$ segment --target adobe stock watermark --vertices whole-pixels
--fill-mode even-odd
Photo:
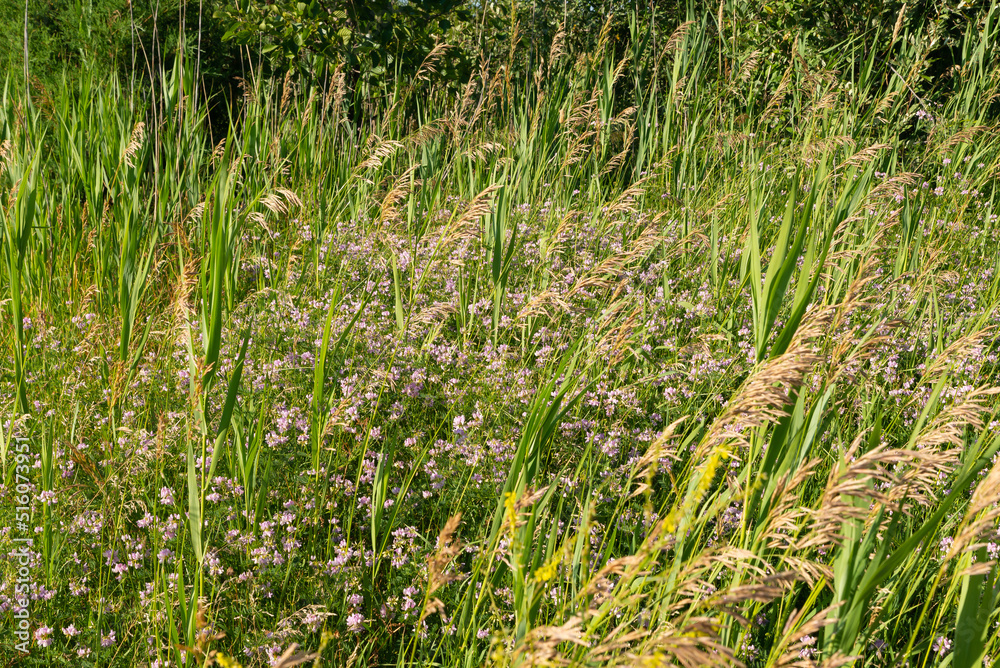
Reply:
[[[34,528],[31,524],[31,495],[33,487],[31,483],[30,440],[24,437],[14,437],[13,442],[15,469],[15,505],[14,526],[8,528],[8,534],[15,547],[9,555],[16,572],[14,583],[13,634],[16,640],[15,650],[28,654],[30,646],[31,613],[30,594],[33,584],[31,564]]]

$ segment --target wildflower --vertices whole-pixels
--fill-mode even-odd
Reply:
[[[801,641],[804,646],[798,653],[799,657],[803,659],[809,659],[818,651],[814,646],[816,642],[816,637],[808,635],[803,637]]]
[[[933,645],[933,649],[938,656],[943,656],[951,650],[952,644],[951,640],[944,636],[938,636]]]
[[[364,617],[359,613],[353,613],[347,617],[347,627],[349,631],[357,633],[363,630]]]
[[[116,637],[116,632],[113,630],[106,635],[102,635],[101,640],[101,647],[109,647],[114,646],[117,640]]]
[[[74,624],[70,624],[69,626],[61,629],[63,634],[69,637],[74,637],[81,632],[76,628]]]
[[[41,647],[48,647],[52,642],[51,636],[53,629],[47,626],[42,626],[37,629],[34,634],[34,638],[37,644]]]

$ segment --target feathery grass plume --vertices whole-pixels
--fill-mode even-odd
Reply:
[[[885,456],[883,447],[877,446],[868,452],[858,455],[867,435],[864,431],[856,436],[844,454],[834,462],[822,495],[818,502],[809,527],[808,539],[802,542],[815,547],[841,545],[845,538],[841,533],[847,520],[864,520],[872,510],[855,503],[851,499],[866,499],[876,497],[883,505],[888,500],[870,484],[884,469],[882,464],[889,459]]]
[[[654,439],[650,443],[644,454],[640,457],[635,466],[636,472],[633,478],[640,481],[633,492],[629,496],[630,498],[638,496],[650,490],[652,481],[658,470],[662,459],[679,461],[676,449],[667,448],[667,444],[677,437],[676,432],[677,428],[687,420],[687,416],[682,416],[670,424]]]
[[[931,361],[925,368],[920,382],[926,384],[936,383],[942,375],[947,374],[958,365],[962,364],[974,351],[982,346],[984,340],[994,332],[994,328],[990,327],[975,331],[954,340],[948,347],[935,357]]]
[[[479,82],[474,74],[463,86],[463,92],[454,115],[454,119],[457,123],[457,127],[463,127],[467,125],[466,113],[470,110],[475,93],[479,88]]]
[[[664,46],[662,51],[666,54],[672,53],[678,49],[683,42],[694,25],[696,21],[690,20],[682,23],[673,31]],[[751,58],[754,56],[751,53]]]
[[[756,69],[760,61],[762,54],[761,50],[753,50],[744,60],[740,67],[739,73],[737,77],[739,81],[744,83],[748,81]]]
[[[707,666],[727,666],[742,667],[743,663],[736,659],[733,650],[718,642],[717,637],[718,622],[714,617],[701,616],[687,617],[683,624],[678,626],[666,625],[656,631],[643,645],[642,653],[627,665],[640,666],[682,666],[686,668],[701,668]]]
[[[421,621],[434,612],[444,613],[444,605],[439,598],[433,597],[438,590],[450,583],[462,578],[461,574],[448,571],[448,567],[461,552],[461,541],[453,537],[461,520],[461,512],[450,517],[438,535],[435,552],[427,558],[427,585],[424,597],[424,605],[420,614]]]
[[[955,146],[965,143],[970,143],[975,136],[986,133],[994,134],[998,131],[995,127],[980,125],[974,125],[955,132],[943,141],[939,148],[940,153],[945,153]]]
[[[877,143],[860,150],[838,166],[834,171],[839,172],[851,167],[859,167],[875,159],[882,151],[892,149],[892,145],[887,143]]]
[[[321,107],[321,118],[325,120],[328,110],[332,108],[335,114],[339,110],[345,94],[346,84],[346,78],[343,68],[344,62],[338,62],[330,76],[323,99]]]
[[[996,538],[998,520],[1000,520],[1000,457],[995,462],[988,472],[976,485],[957,532],[946,554],[947,559],[953,559],[962,554],[980,549],[984,546],[983,542]],[[980,569],[985,568],[987,572],[997,563],[994,559],[984,564],[979,564]]]
[[[436,66],[448,49],[453,47],[446,43],[437,43],[424,59],[417,71],[414,77],[414,81],[428,81],[430,76],[437,72]]]
[[[916,436],[913,446],[920,451],[928,450],[934,452],[938,446],[953,446],[949,452],[951,465],[957,463],[959,450],[964,443],[966,429],[980,430],[984,425],[982,416],[993,408],[987,403],[991,397],[1000,393],[1000,387],[981,387],[970,391],[960,400],[946,407],[933,418]]]
[[[909,172],[903,172],[886,179],[866,194],[864,202],[867,203],[890,202],[894,203],[900,200],[905,193],[906,189],[915,185],[919,182],[920,174]]]
[[[806,145],[803,152],[804,156],[808,159],[816,159],[843,146],[847,146],[853,149],[855,145],[855,141],[853,137],[849,135],[835,135],[818,139]]]
[[[635,307],[630,314],[626,316],[624,320],[607,330],[602,337],[595,345],[595,353],[600,357],[607,360],[612,365],[617,365],[622,361],[628,343],[635,329],[640,312],[639,308]]]
[[[786,97],[790,84],[793,71],[794,68],[788,68],[781,79],[777,88],[767,104],[759,122],[762,127],[768,121],[773,114],[777,112]]]
[[[492,156],[501,154],[508,148],[500,142],[486,141],[469,148],[464,154],[475,161],[486,161]]]
[[[653,175],[651,174],[643,178],[634,182],[631,186],[622,191],[616,198],[603,212],[606,216],[610,217],[618,213],[637,213],[635,206],[636,202],[646,191],[645,186],[651,179]]]
[[[408,198],[413,188],[420,183],[413,178],[414,172],[419,168],[419,164],[414,164],[405,170],[396,180],[379,205],[379,213],[378,222],[382,224],[401,221],[401,213],[398,206]]]
[[[894,25],[890,41],[891,44],[895,44],[904,22],[905,13],[907,8],[907,4],[905,1],[900,8],[896,21]]]
[[[829,307],[819,307],[808,313],[801,323],[786,352],[765,362],[742,386],[728,403],[725,410],[712,424],[694,452],[695,461],[700,461],[709,452],[730,441],[749,447],[743,432],[774,422],[787,415],[786,408],[790,401],[790,392],[801,385],[806,374],[824,358],[815,348],[814,343],[823,335],[833,315],[833,309]]]
[[[899,91],[890,91],[881,99],[875,109],[874,116],[880,118],[882,118],[883,113],[889,110],[899,96]]]
[[[457,128],[451,128],[447,120],[442,118],[433,120],[423,124],[414,132],[406,136],[405,140],[408,147],[412,149],[421,146],[437,137],[447,134],[450,128],[454,133]]]
[[[552,77],[552,69],[558,64],[560,59],[566,54],[565,45],[566,29],[565,22],[559,23],[559,25],[550,45],[547,62],[548,72],[548,76]]]
[[[287,109],[291,101],[294,94],[293,87],[293,68],[290,68],[286,71],[283,82],[281,101],[279,107],[281,116],[283,116],[287,113]]]
[[[610,34],[612,26],[613,15],[609,14],[608,15],[599,32],[595,50],[591,55],[592,58],[598,58],[599,54],[603,54],[610,38]]]
[[[413,335],[417,334],[422,326],[431,325],[442,322],[457,312],[457,305],[453,302],[438,301],[423,309],[409,320],[409,333]]]
[[[514,662],[529,666],[543,666],[572,665],[572,661],[564,656],[559,647],[565,643],[579,647],[589,647],[590,643],[584,639],[581,618],[577,616],[573,616],[560,626],[542,626],[531,629],[514,650]]]
[[[272,668],[291,668],[318,660],[320,655],[317,653],[309,653],[302,651],[298,651],[299,644],[293,642],[282,654],[274,659],[271,663]]]
[[[546,315],[550,318],[561,312],[570,310],[571,306],[570,302],[559,293],[550,289],[546,289],[533,297],[520,309],[513,320],[517,321],[542,315]]]
[[[822,462],[817,458],[812,458],[800,464],[797,468],[786,471],[779,476],[775,484],[769,500],[770,507],[766,516],[760,522],[760,543],[770,549],[788,549],[796,546],[796,538],[804,518],[808,517],[810,513],[809,508],[800,504],[799,493],[802,485],[812,478]]]
[[[135,168],[134,158],[138,153],[141,148],[143,140],[145,136],[145,123],[140,120],[134,127],[131,133],[130,139],[123,152],[122,156],[122,160],[129,168]]]
[[[611,158],[599,174],[598,178],[602,178],[616,171],[625,161],[630,154],[635,137],[635,125],[630,123],[626,125],[625,131],[623,133],[623,150]]]
[[[480,223],[481,218],[493,210],[493,196],[500,188],[501,184],[493,184],[488,186],[473,199],[458,218],[446,225],[446,230],[438,244],[439,248],[448,248],[453,244],[462,240],[478,238],[482,231]]]
[[[382,141],[378,140],[372,134],[372,141],[374,141],[374,145],[369,156],[356,167],[355,173],[367,170],[373,170],[382,168],[386,160],[405,147],[400,141],[390,139]]]
[[[650,223],[631,246],[620,253],[610,256],[579,278],[567,292],[564,297],[569,300],[578,295],[597,289],[603,289],[614,285],[623,269],[632,261],[646,256],[658,245],[663,241],[658,225]]]

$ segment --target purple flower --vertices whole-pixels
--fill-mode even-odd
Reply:
[[[115,630],[111,630],[108,635],[102,635],[101,642],[101,647],[109,647],[114,646],[117,640]]]
[[[944,636],[938,636],[934,643],[933,648],[935,652],[939,656],[943,656],[951,650],[952,645],[952,641],[948,638]]]
[[[347,617],[347,627],[349,631],[357,633],[363,630],[364,617],[359,613],[353,613]]]
[[[62,633],[68,637],[73,637],[79,634],[80,632],[72,623],[68,627],[61,628]]]
[[[34,634],[34,638],[37,644],[41,647],[48,647],[52,642],[51,636],[53,629],[47,626],[42,626],[37,629]]]

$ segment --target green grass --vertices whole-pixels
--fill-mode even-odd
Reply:
[[[627,47],[565,54],[558,35],[539,74],[520,80],[511,63],[485,63],[459,98],[432,84],[436,50],[413,81],[393,81],[368,117],[349,119],[339,77],[326,90],[255,79],[224,140],[208,135],[206,107],[193,103],[194,77],[179,59],[160,98],[91,75],[39,107],[7,85],[0,103],[3,328],[1,525],[0,548],[8,555],[31,536],[29,655],[16,648],[18,558],[4,561],[2,652],[20,665],[281,665],[282,653],[322,665],[905,665],[991,666],[998,656],[1000,448],[996,419],[999,266],[996,8],[961,43],[963,68],[946,79],[926,76],[934,38],[917,25],[828,53],[779,64],[732,52],[710,16],[693,16],[658,48],[635,20]],[[31,521],[17,518],[27,494]]]

